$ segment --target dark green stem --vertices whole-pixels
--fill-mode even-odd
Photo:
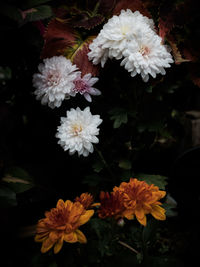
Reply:
[[[101,151],[96,148],[96,146],[94,146],[94,147],[102,162],[112,178],[112,179],[116,180],[116,177],[113,173],[105,159],[102,154]]]

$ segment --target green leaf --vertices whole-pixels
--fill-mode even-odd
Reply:
[[[4,67],[0,66],[0,81],[9,80],[10,80],[12,76],[12,72],[10,68],[8,67],[2,68]]]
[[[178,213],[176,209],[177,207],[177,203],[173,197],[169,194],[168,193],[166,197],[165,204],[164,202],[162,206],[166,211],[166,216],[169,217],[174,217],[178,215]]]
[[[13,167],[8,170],[7,171],[5,176],[2,180],[3,183],[13,191],[16,193],[21,193],[28,190],[33,187],[34,187],[34,183],[27,172],[23,169],[18,167]]]
[[[119,167],[126,170],[130,170],[132,167],[131,161],[130,161],[126,159],[122,159],[124,160],[120,160],[119,163]]]
[[[154,241],[152,240],[156,238],[155,237],[156,232],[159,222],[157,220],[150,218],[152,219],[148,219],[148,223],[147,223],[146,227],[143,228],[142,237],[143,243],[144,241],[145,245],[147,245],[152,241]]]
[[[10,207],[15,206],[17,205],[16,194],[15,192],[14,192],[9,188],[3,185],[1,185],[0,188],[0,207],[2,208],[6,208]]]
[[[9,188],[10,188],[16,193],[20,193],[28,190],[34,186],[33,184],[32,184],[28,181],[15,177],[10,176],[6,176],[1,180],[4,182],[7,184],[8,184]]]
[[[100,184],[102,180],[102,179],[99,175],[95,174],[91,174],[93,175],[87,175],[83,181],[82,183],[84,184],[88,184],[90,186],[96,186]]]
[[[110,116],[111,115],[110,119],[113,120],[114,120],[113,127],[114,128],[118,128],[124,123],[125,125],[128,121],[128,115],[126,110],[120,108],[116,108],[109,111]]]
[[[26,0],[25,4],[27,8],[29,8],[37,6],[51,1],[53,0]]]
[[[8,4],[4,3],[0,3],[0,14],[1,14],[15,21],[20,22],[22,21],[22,16],[19,9],[15,6]]]
[[[149,184],[154,184],[154,185],[159,187],[160,189],[165,190],[165,188],[167,184],[167,180],[168,178],[164,176],[159,175],[155,175],[140,173],[142,174],[137,174],[136,177],[140,180],[142,180],[148,183]]]
[[[41,5],[43,6],[38,6],[34,8],[31,9],[31,12],[28,12],[25,17],[27,21],[36,21],[45,19],[51,17],[53,14],[51,7],[47,5]],[[25,10],[24,12],[26,12]]]
[[[94,171],[98,173],[103,169],[104,165],[102,161],[98,161],[94,163],[93,166],[92,165]]]

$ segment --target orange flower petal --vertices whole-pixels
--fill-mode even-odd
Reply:
[[[64,241],[71,243],[74,243],[78,241],[77,234],[74,232],[67,234],[64,235]]]
[[[53,231],[49,233],[49,238],[53,241],[51,242],[55,242],[59,239],[60,235],[57,233],[59,232]]]
[[[152,209],[151,205],[147,204],[148,203],[143,203],[143,208],[145,211],[145,213],[148,213],[152,211]]]
[[[74,232],[76,232],[78,240],[78,242],[83,243],[87,243],[87,240],[84,234],[78,229]]]
[[[143,219],[145,215],[143,208],[139,208],[141,209],[137,209],[135,210],[135,214],[137,218],[138,219]]]
[[[54,247],[54,253],[57,254],[61,249],[63,245],[63,240],[64,236],[62,236],[57,242]]]
[[[35,242],[43,242],[47,237],[49,233],[47,232],[40,234],[36,234],[35,239],[34,237]]]
[[[89,219],[93,216],[94,212],[94,210],[87,210],[84,214],[80,216],[79,221],[78,220],[79,225],[82,225],[89,221]]]
[[[166,195],[166,191],[159,191],[160,193],[160,198],[164,198]]]
[[[145,226],[146,226],[146,222],[147,224],[146,220],[146,216],[143,209],[142,208],[140,209],[135,210],[135,214],[137,219],[140,223],[141,224]]]
[[[56,207],[60,209],[63,209],[65,206],[65,204],[63,200],[61,199],[59,199],[57,203],[57,206]]]
[[[151,213],[154,218],[158,220],[165,220],[166,218],[165,212],[166,212],[164,208],[163,208],[158,205],[154,205],[153,207],[152,205],[152,211]]]
[[[73,204],[70,200],[66,200],[65,203],[65,207],[70,211],[71,211]]]
[[[42,244],[41,251],[43,253],[47,252],[49,250],[53,247],[54,243],[53,241],[52,243],[52,240],[48,238],[46,238],[43,242]]]
[[[126,210],[123,214],[123,216],[129,220],[135,219],[134,218],[134,214],[131,212],[126,212]]]
[[[77,222],[84,211],[85,210],[83,206],[80,202],[76,202],[73,204],[73,208],[72,206],[69,217],[69,221],[72,225],[73,224]]]
[[[90,206],[93,207],[100,206],[100,203],[94,203]]]

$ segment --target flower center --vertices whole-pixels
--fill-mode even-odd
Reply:
[[[120,29],[122,34],[124,35],[128,34],[127,33],[130,29],[131,28],[127,25],[123,25],[123,27],[122,25]]]
[[[142,55],[143,56],[148,55],[150,53],[150,49],[146,46],[141,46],[139,50],[139,51]]]
[[[60,80],[60,76],[59,73],[55,72],[54,73],[52,72],[48,74],[47,77],[47,85],[50,86],[54,86],[58,84],[59,84]]]
[[[72,133],[76,136],[80,135],[79,134],[82,130],[82,126],[77,124],[74,124],[72,127]]]
[[[75,88],[73,90],[82,94],[84,94],[84,93],[89,91],[89,87],[87,83],[82,79],[80,78],[78,78],[74,80]]]

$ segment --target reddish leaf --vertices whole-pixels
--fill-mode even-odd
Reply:
[[[160,7],[159,15],[160,15],[158,27],[159,27],[159,34],[163,40],[164,42],[165,37],[168,35],[175,25],[179,26],[183,25],[184,21],[183,17],[183,4],[181,3],[177,4],[173,2],[175,1],[171,1],[167,0],[169,1],[164,1],[162,5]]]
[[[41,56],[41,58],[45,58],[55,56],[61,55],[66,48],[72,47],[75,43],[77,38],[77,34],[75,30],[70,26],[69,22],[63,22],[60,20],[56,19],[52,19],[50,22],[44,35],[44,45],[43,50]]]
[[[95,14],[94,16],[88,14],[88,12],[81,12],[80,15],[75,17],[73,21],[73,22],[74,27],[82,27],[89,30],[100,24],[104,21],[105,18],[103,16],[99,14]]]
[[[71,18],[71,24],[75,27],[82,27],[88,30],[89,30],[102,23],[107,15],[108,13],[109,15],[114,6],[115,2],[115,0],[89,0],[83,5],[75,3],[70,6],[70,5],[56,9],[54,12],[56,16],[62,19]]]
[[[143,4],[148,10],[148,8],[152,8],[157,9],[158,8],[160,4],[160,0],[153,0],[155,1],[149,0],[143,0]]]
[[[29,9],[24,11],[20,10],[23,20],[25,20],[25,19],[28,13],[29,14],[35,12],[37,12],[37,9],[33,8]]]
[[[175,61],[175,65],[176,63],[177,65],[182,63],[185,62],[190,62],[190,60],[189,59],[185,59],[183,58],[179,49],[173,37],[171,35],[168,39],[168,41],[171,47],[173,55]]]
[[[200,42],[197,37],[196,35],[195,37],[194,35],[193,39],[187,40],[182,44],[182,49],[184,57],[189,60],[193,62],[195,62],[199,60],[200,58],[200,52],[199,48]],[[194,40],[194,36],[195,38]]]
[[[34,25],[35,25],[36,29],[37,27],[40,33],[42,37],[43,35],[44,37],[45,31],[45,27],[42,21],[40,20],[38,21],[34,21],[33,24]]]
[[[194,55],[196,54],[195,51],[190,48],[189,49],[186,45],[183,49],[183,53],[186,59],[190,60],[188,61],[196,62],[198,58],[198,55]]]
[[[114,7],[116,3],[116,0],[100,0],[99,11],[100,14],[104,14],[105,15],[110,14],[110,13]]]
[[[125,9],[129,9],[133,11],[138,11],[143,15],[148,17],[151,18],[151,14],[149,12],[145,7],[142,1],[140,0],[118,0],[114,9],[112,13],[114,14],[112,15],[119,15],[122,9],[127,10]]]
[[[81,70],[82,74],[82,76],[88,73],[90,73],[94,76],[96,76],[98,73],[99,67],[95,65],[93,65],[91,61],[90,62],[87,55],[89,51],[89,45],[95,37],[89,37],[79,46],[73,54],[71,58],[70,58],[73,63],[77,65],[77,67]]]

